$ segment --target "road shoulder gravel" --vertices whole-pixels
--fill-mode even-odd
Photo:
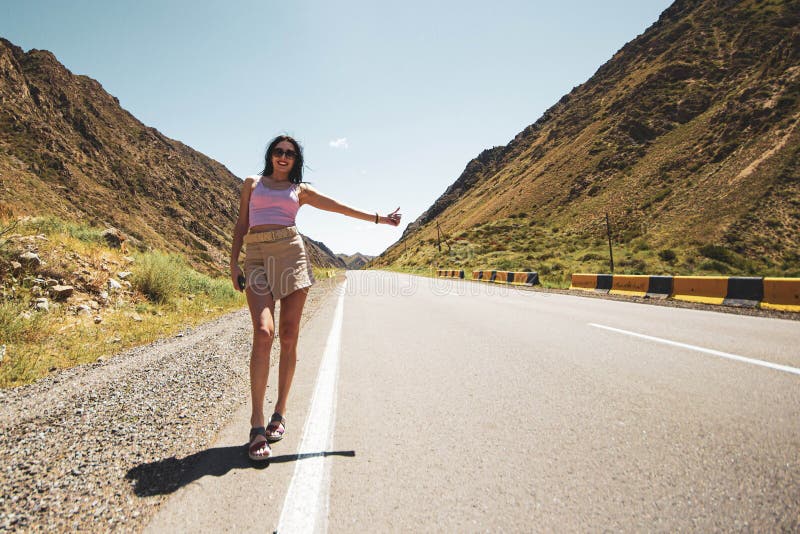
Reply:
[[[183,475],[193,468],[193,452],[203,450],[213,443],[222,425],[249,400],[248,364],[252,330],[247,309],[242,309],[173,337],[124,352],[104,362],[67,369],[30,385],[0,392],[0,531],[21,529],[40,530],[141,530],[171,492],[180,485]],[[343,279],[343,275],[312,285],[301,324],[307,324]],[[279,343],[274,343],[272,365],[277,366]]]

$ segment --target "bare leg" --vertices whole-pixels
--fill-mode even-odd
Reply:
[[[250,379],[252,403],[251,427],[265,426],[264,409],[264,402],[268,379],[270,359],[270,353],[274,337],[275,326],[274,321],[274,312],[275,304],[271,294],[260,291],[255,291],[248,286],[246,293],[249,308],[253,325],[253,342],[250,363]]]
[[[281,299],[281,305],[279,333],[280,341],[280,356],[278,386],[278,397],[274,411],[284,416],[288,397],[296,367],[297,355],[296,351],[299,334],[300,321],[309,288],[304,288],[293,292]]]

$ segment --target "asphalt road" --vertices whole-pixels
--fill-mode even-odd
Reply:
[[[270,531],[553,531],[798,530],[800,517],[800,322],[516,290],[486,283],[427,279],[389,273],[351,271],[341,295],[330,298],[301,334],[298,369],[290,403],[287,438],[273,447],[275,458],[266,469],[250,468],[244,455],[248,410],[244,405],[188,479],[149,525],[149,530],[240,531],[250,527]]]

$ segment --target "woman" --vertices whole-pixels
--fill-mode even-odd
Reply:
[[[286,429],[286,404],[296,365],[296,350],[301,316],[309,287],[315,282],[302,240],[295,226],[295,216],[300,206],[307,204],[323,210],[339,213],[358,219],[397,226],[401,219],[399,208],[386,216],[362,211],[344,205],[322,194],[302,180],[303,158],[300,145],[290,136],[278,136],[270,143],[265,156],[265,166],[260,176],[247,177],[242,187],[238,220],[234,229],[231,263],[231,279],[237,290],[245,291],[253,325],[253,342],[250,363],[252,409],[248,453],[252,460],[267,460],[272,452],[269,444],[281,440]],[[268,378],[270,353],[275,331],[274,318],[275,303],[281,300],[279,333],[281,342],[277,401],[268,425],[264,425],[264,402]],[[247,244],[244,271],[239,267],[239,255],[243,244]]]

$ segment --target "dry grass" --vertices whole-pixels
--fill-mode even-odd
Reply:
[[[15,228],[15,235],[0,248],[0,273],[2,277],[2,296],[0,304],[0,343],[6,347],[0,366],[0,387],[10,387],[28,383],[44,376],[53,370],[96,361],[100,357],[108,357],[125,349],[177,334],[181,330],[200,324],[244,305],[244,297],[233,289],[228,278],[213,278],[194,270],[178,256],[168,256],[156,251],[128,256],[103,244],[99,229],[61,221],[55,217],[43,219],[27,219]],[[55,280],[75,287],[75,293],[65,302],[50,302],[50,311],[35,311],[34,300],[46,292],[35,278]],[[125,291],[109,292],[107,301],[101,297],[110,278],[118,278],[119,271],[133,271],[132,286]],[[41,266],[14,271],[10,265],[24,249],[34,251],[45,261]],[[170,279],[169,291],[147,294],[140,280],[160,277]],[[93,306],[90,313],[79,313],[77,308],[80,304]],[[0,222],[0,228],[10,226],[10,221]]]

